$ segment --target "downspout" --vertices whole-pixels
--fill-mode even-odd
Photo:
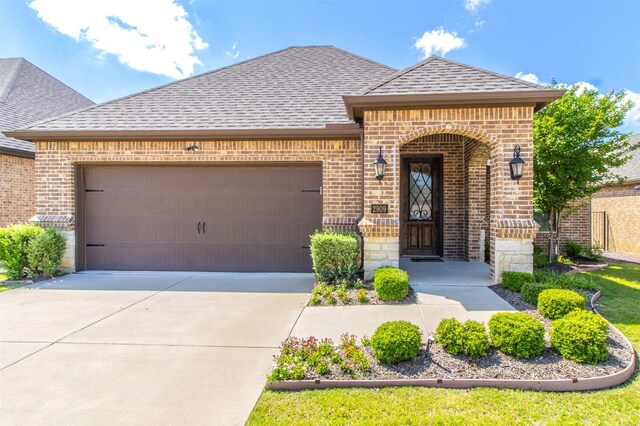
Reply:
[[[358,224],[364,217],[365,211],[364,189],[365,179],[365,157],[364,134],[364,127],[363,123],[360,123],[361,129],[360,137],[361,147],[361,213],[356,219],[355,225],[357,234],[360,236],[360,248],[361,252],[360,265],[360,270],[364,270],[364,240],[362,234],[359,229]]]

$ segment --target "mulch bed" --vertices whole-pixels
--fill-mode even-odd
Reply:
[[[595,268],[604,268],[609,265],[605,262],[598,260],[583,258],[582,257],[573,260],[574,264],[572,265],[565,263],[559,262],[555,262],[548,265],[544,268],[540,268],[543,270],[548,270],[557,273],[561,274],[566,273],[575,273],[592,270]]]
[[[362,348],[371,365],[371,371],[364,373],[358,372],[356,379],[432,379],[436,378],[451,379],[504,379],[537,380],[586,378],[610,375],[623,370],[632,361],[633,353],[627,345],[625,339],[617,330],[610,327],[607,338],[609,357],[596,365],[581,364],[564,358],[550,348],[547,335],[546,347],[540,355],[530,360],[520,359],[506,355],[493,348],[489,350],[488,356],[474,360],[467,356],[455,356],[448,353],[438,344],[432,345],[428,354],[424,346],[417,359],[394,365],[390,365],[374,359],[370,346]],[[548,332],[552,321],[541,316],[533,306],[521,299],[519,294],[497,286],[491,286],[492,290],[518,310],[533,316],[542,321]],[[342,372],[337,365],[331,363],[329,375],[320,376],[313,371],[307,371],[307,379],[336,380],[348,380],[353,378]],[[581,291],[588,301],[596,291]]]
[[[345,289],[349,294],[349,302],[347,303],[342,302],[339,298],[336,298],[336,304],[329,304],[324,297],[320,304],[312,305],[309,300],[307,306],[311,307],[326,306],[342,306],[365,305],[394,305],[417,304],[417,297],[413,289],[410,287],[409,293],[405,299],[401,301],[384,301],[379,298],[373,286],[372,281],[366,281],[363,288],[367,293],[368,301],[363,303],[358,301],[356,298],[359,289],[351,288]]]

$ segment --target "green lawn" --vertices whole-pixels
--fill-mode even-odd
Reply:
[[[7,276],[3,274],[0,274],[0,292],[2,292],[15,288],[20,287],[23,285],[21,284],[8,284],[3,282],[7,279]]]
[[[292,392],[264,391],[248,421],[248,425],[269,425],[273,424],[292,425],[357,424],[374,425],[399,424],[514,425],[640,425],[640,376],[637,371],[627,384],[608,390],[577,393],[552,393],[512,390],[484,389],[459,390],[424,388],[388,388],[377,390],[356,389]],[[597,279],[603,290],[599,311],[629,337],[636,349],[640,349],[640,267],[627,264],[612,264],[608,269],[589,274]]]

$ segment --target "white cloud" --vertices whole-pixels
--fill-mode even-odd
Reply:
[[[492,0],[465,0],[464,5],[465,9],[466,9],[471,12],[476,12],[482,4],[483,5],[488,4]]]
[[[193,74],[195,66],[202,64],[194,51],[207,48],[208,44],[201,39],[188,19],[188,15],[184,8],[174,0],[33,0],[29,6],[37,12],[38,17],[61,33],[80,41],[86,41],[100,51],[99,56],[110,54],[117,56],[120,62],[133,69],[176,78],[184,78]]]
[[[232,59],[237,59],[239,56],[241,51],[237,50],[237,44],[238,43],[234,42],[233,43],[230,50],[226,51],[225,52],[226,56]]]
[[[418,49],[423,50],[425,58],[434,53],[440,53],[443,57],[450,51],[464,47],[465,47],[464,38],[458,37],[456,32],[447,32],[441,27],[431,31],[425,32],[420,39],[418,39],[414,45]]]
[[[545,83],[541,81],[538,76],[532,73],[526,74],[522,72],[518,72],[514,77],[531,83],[538,84],[543,84]]]
[[[627,113],[625,121],[628,125],[632,126],[638,130],[640,130],[640,94],[626,89],[626,95],[625,99],[632,101],[634,105],[631,110]]]

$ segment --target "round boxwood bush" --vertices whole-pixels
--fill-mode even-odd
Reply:
[[[419,327],[407,321],[392,321],[384,323],[377,328],[371,339],[371,344],[374,355],[377,359],[393,364],[415,358],[418,354],[422,343],[422,334]]]
[[[373,279],[374,288],[378,296],[382,300],[403,300],[409,293],[409,277],[406,271],[397,268],[389,267],[385,267],[379,268],[374,272],[374,281]]]
[[[576,309],[584,310],[586,307],[586,302],[584,297],[572,290],[556,289],[549,289],[541,292],[538,297],[538,310],[540,314],[550,319],[558,319],[563,317],[572,311]]]
[[[506,354],[521,358],[531,358],[537,356],[544,349],[544,338],[545,330],[542,322],[524,313],[516,312],[501,312],[493,315],[488,322],[490,337],[494,347]]]
[[[608,323],[597,315],[590,312],[576,310],[559,319],[554,321],[550,330],[551,346],[556,350],[564,357],[580,363],[596,364],[598,362],[606,359],[608,355],[607,342],[606,344]]]
[[[537,307],[538,301],[538,296],[542,291],[550,289],[557,288],[554,284],[542,282],[528,282],[523,284],[521,291],[521,296],[523,300]]]
[[[441,321],[436,330],[436,342],[442,345],[447,352],[454,355],[463,354],[471,356],[473,358],[477,358],[486,356],[490,346],[488,336],[483,324],[473,320],[468,320],[464,323],[460,323],[456,318],[448,318]]]

